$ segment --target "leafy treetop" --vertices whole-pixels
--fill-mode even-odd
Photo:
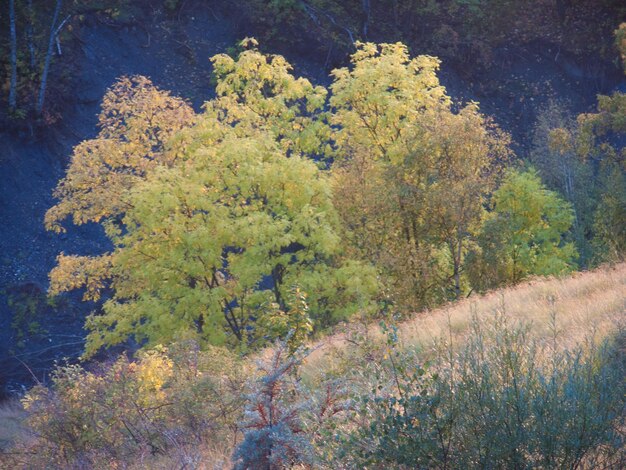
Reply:
[[[104,96],[98,124],[101,130],[96,138],[84,141],[75,147],[66,176],[59,183],[54,194],[59,203],[46,212],[45,223],[47,228],[59,232],[64,230],[61,224],[70,215],[74,223],[79,225],[88,222],[97,222],[121,216],[128,207],[127,195],[129,190],[155,167],[159,165],[171,166],[179,155],[165,151],[166,144],[175,133],[194,123],[195,113],[185,101],[157,88],[145,76],[122,77],[111,87]]]

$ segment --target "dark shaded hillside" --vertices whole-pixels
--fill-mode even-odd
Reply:
[[[88,16],[76,33],[71,57],[60,57],[53,65],[53,76],[60,80],[62,68],[71,66],[70,93],[61,100],[62,119],[55,125],[32,133],[27,130],[2,130],[3,149],[0,153],[0,167],[3,182],[0,191],[0,385],[4,391],[30,380],[27,365],[39,379],[56,358],[76,357],[80,353],[83,317],[92,306],[81,304],[78,296],[69,296],[51,305],[45,298],[47,276],[59,252],[89,254],[106,250],[106,241],[97,227],[88,226],[71,229],[65,237],[46,232],[43,227],[43,214],[53,204],[52,190],[62,176],[73,146],[94,134],[99,102],[106,89],[121,75],[142,74],[151,78],[156,85],[190,100],[197,109],[212,92],[208,57],[234,46],[246,27],[251,29],[245,35],[262,35],[261,25],[241,20],[237,11],[206,8],[203,2],[186,2],[174,17],[148,13],[132,22],[118,23]],[[526,43],[503,43],[494,48],[491,66],[478,65],[479,57],[464,57],[462,61],[444,61],[440,77],[454,99],[479,101],[483,110],[513,135],[519,156],[524,156],[537,110],[550,100],[562,100],[575,113],[586,111],[594,104],[596,93],[607,93],[618,85],[621,75],[616,66],[608,60],[582,56],[558,47],[547,38]],[[297,66],[297,72],[319,82],[326,81],[328,60],[314,48],[307,49],[300,44],[291,48],[289,38],[282,37],[261,46],[267,51],[278,50]],[[394,34],[381,32],[377,40],[396,41]],[[471,68],[476,63],[476,72],[468,73],[465,67]],[[420,53],[419,46],[412,44],[413,53]],[[342,56],[338,53],[332,62],[340,62]]]
[[[105,91],[119,76],[137,74],[149,76],[157,85],[190,99],[197,108],[211,92],[209,56],[223,51],[235,42],[229,23],[205,11],[183,18],[177,29],[184,29],[185,43],[194,47],[181,47],[181,38],[171,25],[147,19],[144,28],[110,25],[94,20],[87,22],[80,32],[80,49],[75,57],[78,74],[73,80],[74,95],[65,103],[63,120],[54,127],[41,131],[37,137],[31,137],[27,131],[5,130],[1,133],[4,145],[0,155],[0,163],[3,182],[0,188],[0,250],[2,257],[0,268],[0,388],[5,389],[31,379],[26,363],[40,379],[55,359],[74,357],[80,353],[83,318],[92,306],[80,304],[80,297],[71,297],[56,305],[49,305],[45,298],[48,272],[54,266],[56,257],[62,251],[90,254],[106,249],[106,241],[98,226],[70,227],[67,234],[59,236],[45,230],[43,226],[44,213],[53,204],[52,191],[64,172],[72,147],[84,139],[95,134],[100,101]],[[54,66],[63,67],[61,61]]]

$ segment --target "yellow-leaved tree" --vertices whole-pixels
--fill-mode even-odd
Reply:
[[[45,218],[46,227],[57,232],[65,231],[61,222],[70,217],[77,226],[89,222],[102,223],[108,231],[116,231],[125,212],[131,205],[129,198],[130,190],[139,182],[144,180],[151,171],[160,166],[173,166],[179,154],[167,150],[166,143],[179,131],[192,125],[195,119],[195,113],[185,101],[157,88],[145,76],[122,77],[105,94],[98,122],[100,130],[95,138],[84,141],[75,147],[66,176],[59,183],[54,193],[59,202],[47,211]],[[108,252],[99,256],[78,256],[61,254],[57,259],[58,265],[51,273],[51,293],[56,293],[82,287],[86,288],[84,298],[91,300],[97,300],[110,277],[112,258]]]
[[[553,130],[550,136],[552,150],[562,157],[568,154],[576,155],[580,164],[586,167],[590,176],[584,179],[585,191],[593,193],[594,198],[588,198],[590,209],[583,216],[583,222],[589,221],[582,228],[593,249],[593,262],[621,261],[626,258],[626,94],[618,90],[609,95],[598,95],[597,112],[579,114],[574,128],[559,127]],[[615,44],[620,54],[625,73],[626,69],[626,23],[622,23],[615,33]]]
[[[109,211],[106,217],[84,219],[104,222],[115,250],[100,257],[59,257],[59,266],[51,272],[51,293],[86,287],[86,297],[97,299],[104,285],[112,289],[101,314],[92,314],[88,320],[87,356],[105,346],[121,343],[132,337],[148,346],[190,337],[202,344],[225,344],[245,348],[288,333],[287,325],[298,324],[297,339],[302,342],[313,326],[322,327],[359,311],[367,311],[377,287],[376,275],[366,264],[344,257],[339,219],[333,206],[329,175],[306,155],[319,155],[329,129],[321,117],[326,91],[290,74],[287,62],[279,56],[265,56],[253,49],[242,52],[236,60],[224,55],[214,57],[218,96],[205,104],[205,112],[192,118],[194,126],[183,126],[169,134],[169,140],[158,144],[158,163],[152,163],[120,191],[121,208]],[[51,221],[67,213],[80,222],[85,216],[83,206],[70,204],[70,198],[77,192],[77,180],[67,177],[58,207],[51,209]],[[136,137],[124,128],[119,136],[119,146],[133,145]],[[67,174],[71,175],[82,161],[74,159]],[[301,305],[305,296],[291,295],[293,291],[307,293],[306,308]],[[292,311],[296,318],[291,321],[285,319]],[[145,137],[137,137],[139,147]]]
[[[166,151],[166,144],[179,130],[191,126],[196,115],[185,101],[157,88],[145,76],[122,77],[105,94],[98,122],[100,130],[96,138],[87,140],[75,147],[67,173],[57,186],[55,196],[60,202],[47,212],[45,220],[47,228],[57,231],[64,230],[60,222],[71,216],[74,223],[99,222],[120,216],[128,206],[126,198],[129,189],[158,165],[172,166],[178,155]]]
[[[456,112],[452,110],[452,102],[437,79],[438,59],[427,56],[410,57],[405,45],[358,43],[351,67],[334,71],[335,81],[331,87],[332,122],[336,127],[338,163],[333,170],[336,205],[346,225],[355,255],[374,260],[388,281],[388,286],[395,300],[404,307],[417,308],[460,295],[468,287],[463,275],[465,254],[479,225],[485,199],[493,189],[502,163],[507,159],[509,138],[479,111],[477,104],[470,103]]]

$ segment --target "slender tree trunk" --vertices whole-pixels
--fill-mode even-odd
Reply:
[[[586,268],[588,263],[585,237],[581,225],[579,215],[579,208],[575,196],[574,177],[571,162],[571,156],[568,154],[562,158],[562,169],[565,180],[565,191],[566,199],[571,203],[574,215],[574,234],[579,248],[580,256],[579,260],[581,267]]]
[[[393,4],[393,8],[394,24],[396,30],[400,29],[399,28],[399,4],[398,0],[394,0]]]
[[[362,0],[362,6],[364,19],[363,20],[363,26],[362,30],[364,39],[367,40],[368,34],[369,25],[371,13],[370,1],[368,0]]]
[[[62,4],[62,0],[57,0],[51,25],[48,45],[43,72],[42,75],[36,110],[37,114],[41,115],[43,109],[49,69],[53,52],[54,40],[56,32],[56,25]]]
[[[273,283],[273,289],[275,300],[279,307],[282,311],[286,311],[287,308],[280,292],[280,286],[282,285],[285,269],[281,264],[277,264],[272,270],[271,274]]]
[[[9,107],[12,111],[16,109],[17,101],[16,91],[17,85],[17,41],[16,30],[15,7],[15,0],[9,0],[10,39],[10,61],[11,71],[9,95]]]
[[[571,2],[571,0],[556,0],[556,8],[561,24],[564,24],[566,18],[567,12],[570,6]]]
[[[455,252],[453,252],[454,276],[455,298],[456,300],[460,299],[461,295],[461,280],[460,275],[461,269],[462,247],[462,240],[459,233],[459,238],[456,243],[457,243]]]
[[[30,61],[30,66],[31,70],[35,70],[36,66],[36,58],[34,42],[34,37],[33,39],[34,31],[34,25],[33,27],[34,19],[34,12],[33,7],[32,0],[28,0],[28,17],[26,31],[27,42],[27,46],[29,51]]]

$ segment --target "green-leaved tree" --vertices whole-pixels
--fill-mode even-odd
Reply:
[[[161,121],[155,130],[149,111],[170,97],[162,93],[143,93],[144,81],[122,83],[108,93],[103,116],[113,120],[112,126],[105,119],[101,136],[78,147],[65,179],[57,192],[61,202],[48,212],[48,225],[54,229],[66,215],[78,222],[94,221],[103,223],[115,248],[112,252],[96,257],[61,256],[51,275],[52,294],[83,287],[88,298],[97,299],[106,286],[113,292],[100,313],[88,318],[87,354],[131,338],[150,345],[191,337],[203,344],[228,344],[245,348],[286,332],[285,325],[296,324],[307,334],[311,324],[320,328],[359,311],[367,311],[377,287],[376,277],[366,264],[345,258],[338,217],[333,206],[329,174],[304,154],[318,155],[328,128],[319,117],[327,91],[289,73],[287,61],[277,56],[265,56],[253,49],[242,52],[236,60],[224,55],[214,57],[218,97],[205,105],[205,113],[192,117],[185,126],[169,127],[179,121]],[[295,289],[307,294],[307,307],[305,311],[291,293]],[[284,321],[292,309],[298,320]],[[97,192],[88,191],[91,182],[96,184]],[[118,99],[119,92],[134,99]]]
[[[564,237],[573,223],[573,212],[570,204],[562,199],[557,193],[549,190],[543,185],[537,172],[531,169],[526,171],[511,170],[493,196],[493,210],[486,215],[479,240],[481,252],[475,259],[472,283],[479,288],[490,288],[505,284],[514,284],[531,275],[557,275],[573,271],[577,254],[573,243],[564,241]]]

